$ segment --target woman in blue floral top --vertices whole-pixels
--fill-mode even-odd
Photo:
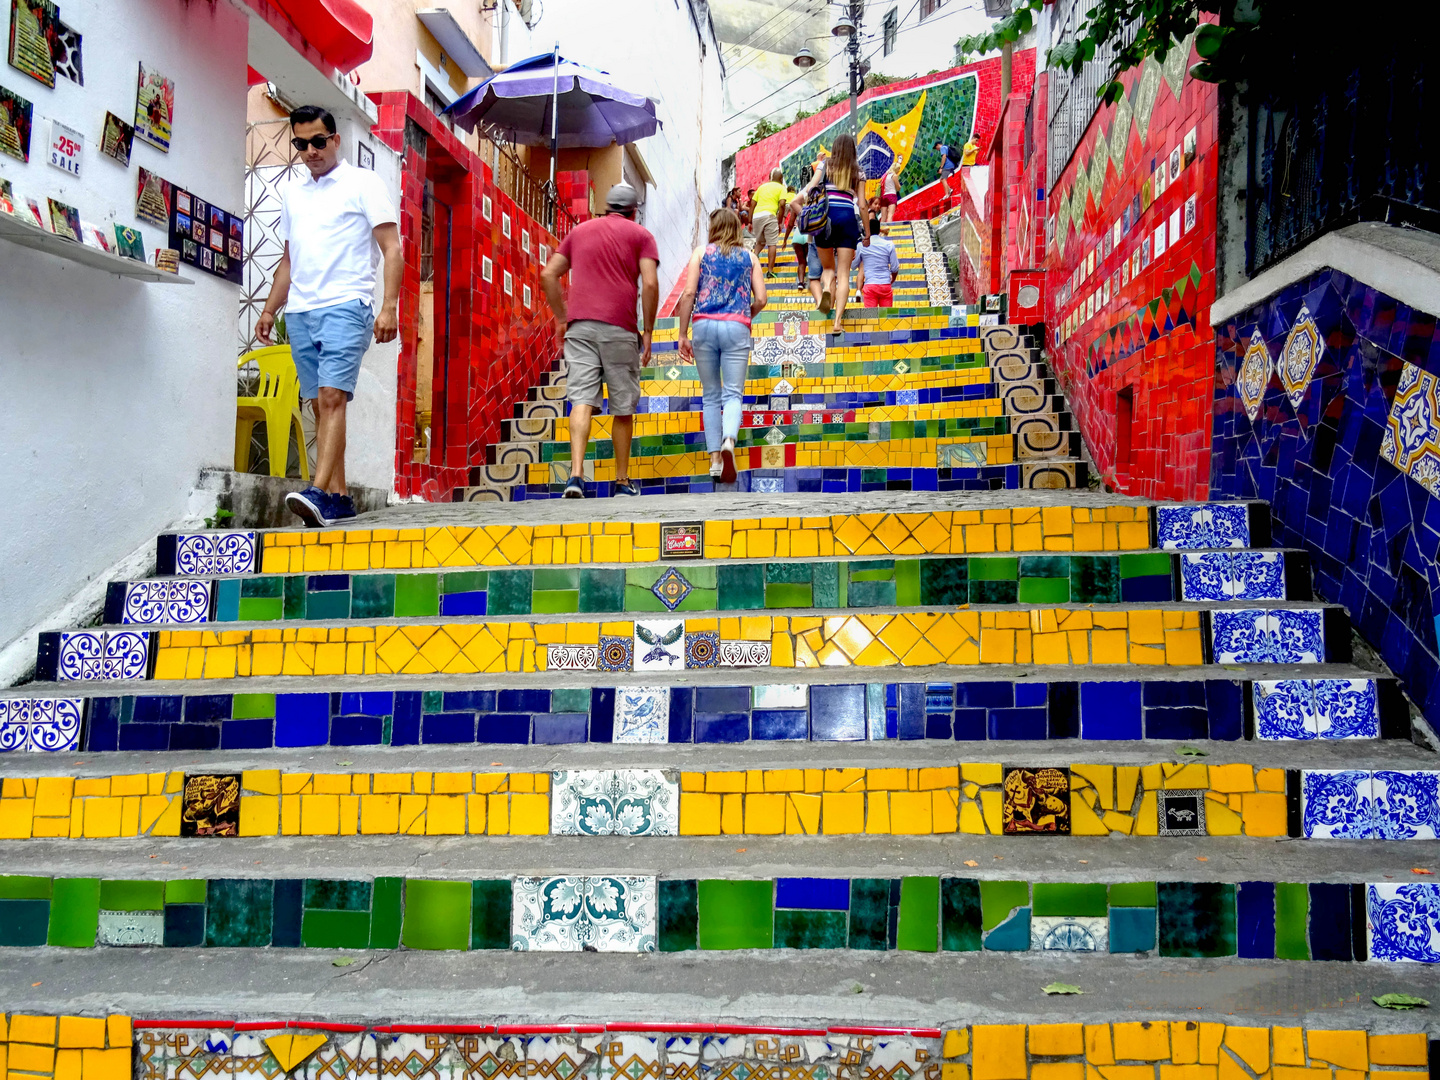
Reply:
[[[765,307],[767,298],[763,272],[756,257],[741,245],[741,221],[734,211],[722,208],[710,214],[708,243],[694,251],[688,265],[685,287],[676,310],[679,320],[678,348],[682,358],[694,361],[702,384],[704,433],[711,457],[710,476],[722,483],[735,483],[734,449],[739,430],[750,347],[751,317]],[[693,346],[690,337],[692,314],[694,323]]]

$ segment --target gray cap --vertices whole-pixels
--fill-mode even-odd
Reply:
[[[610,187],[606,197],[607,208],[619,210],[632,210],[638,206],[638,197],[635,189],[628,184],[623,182]]]

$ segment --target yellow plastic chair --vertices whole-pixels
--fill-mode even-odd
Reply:
[[[235,469],[240,472],[248,471],[250,449],[253,426],[258,421],[265,421],[270,476],[286,476],[289,439],[292,428],[296,441],[301,479],[309,481],[308,457],[300,411],[298,378],[289,345],[279,345],[257,349],[239,357],[237,370],[254,361],[259,367],[259,381],[256,396],[237,398],[235,446]]]

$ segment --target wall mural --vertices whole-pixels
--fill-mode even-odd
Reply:
[[[1122,78],[1128,90],[1117,104],[1100,108],[1048,200],[1048,281],[1055,338],[1054,362],[1084,436],[1108,482],[1126,493],[1154,498],[1204,499],[1209,479],[1209,420],[1213,361],[1208,311],[1215,295],[1216,87],[1188,78],[1193,43],[1187,39],[1160,63],[1153,58]]]

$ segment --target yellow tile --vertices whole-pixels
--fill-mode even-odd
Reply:
[[[709,794],[697,791],[682,790],[680,801],[679,826],[681,835],[718,835],[720,831],[721,799],[720,794]]]
[[[1213,836],[1230,836],[1241,835],[1243,831],[1241,815],[1222,803],[1206,799],[1206,834]]]
[[[0,839],[28,839],[32,837],[33,821],[33,800],[8,798],[0,802]]]
[[[951,1058],[961,1056],[969,1053],[969,1032],[968,1028],[946,1030],[942,1039],[941,1056],[945,1058]]]
[[[826,768],[824,772],[824,791],[829,792],[836,792],[848,790],[852,788],[863,789],[866,771],[862,768]]]
[[[1095,811],[1086,802],[1079,793],[1072,791],[1070,798],[1071,814],[1071,835],[1081,835],[1100,836],[1109,835],[1110,830]]]
[[[1286,797],[1282,794],[1255,792],[1242,795],[1243,803],[1242,817],[1246,836],[1286,836],[1288,831]]]
[[[1031,1074],[1031,1080],[1084,1080],[1085,1074],[1085,1066],[1079,1062],[1066,1063],[1054,1062],[1037,1062],[1032,1065]]]
[[[520,793],[510,795],[510,835],[544,835],[549,833],[549,799],[547,795],[538,793]]]
[[[314,794],[346,794],[350,792],[352,786],[349,774],[314,774],[312,790]]]
[[[1369,1035],[1368,1052],[1372,1065],[1404,1065],[1423,1066],[1428,1064],[1428,1048],[1426,1036],[1422,1033],[1415,1034],[1383,1035]]]
[[[973,1045],[972,1066],[975,1080],[1027,1080],[1027,1061],[1025,1045],[1025,1026],[1020,1024],[1001,1025],[973,1025],[972,1030]]]
[[[822,815],[821,822],[825,835],[856,834],[864,832],[865,794],[858,791],[850,792],[826,791],[822,796]]]
[[[929,792],[913,791],[897,791],[890,795],[890,832],[899,835],[929,835],[933,830],[932,798]]]
[[[53,1073],[56,1050],[52,1045],[37,1045],[15,1042],[12,1035],[8,1056],[9,1062],[9,1075],[21,1079],[15,1075],[19,1071],[48,1074]]]
[[[1109,1025],[1085,1025],[1085,1060],[1092,1065],[1114,1065],[1114,1056]]]
[[[1278,768],[1257,770],[1256,777],[1256,790],[1263,792],[1276,792],[1283,793],[1285,789],[1285,770]]]
[[[360,833],[368,835],[395,835],[399,833],[400,805],[401,795],[396,793],[360,795]]]
[[[705,774],[705,790],[711,792],[744,792],[746,783],[746,773],[740,772],[711,771]]]
[[[1235,1054],[1256,1074],[1264,1073],[1270,1066],[1270,1029],[1266,1027],[1229,1026],[1225,1029],[1224,1046]]]
[[[1255,791],[1254,770],[1251,765],[1243,763],[1227,765],[1213,765],[1209,767],[1209,787],[1214,791],[1228,793]]]
[[[82,1067],[84,1080],[128,1080],[132,1072],[132,1049],[128,1044],[124,1046],[103,1050],[89,1048],[82,1050]]]
[[[1003,778],[1003,766],[999,763],[961,763],[961,776],[964,780],[984,786],[1000,785]]]
[[[1182,764],[1167,764],[1162,767],[1163,787],[1167,789],[1204,789],[1209,787],[1209,772],[1206,764],[1193,762]]]
[[[1154,1061],[1170,1058],[1169,1025],[1161,1021],[1143,1021],[1139,1022],[1117,1023],[1113,1025],[1114,1055],[1117,1061],[1131,1060]]]
[[[1079,1055],[1084,1053],[1083,1025],[1078,1024],[1056,1024],[1030,1025],[1028,1030],[1029,1044],[1029,1052],[1034,1055],[1057,1056]]]
[[[1161,1063],[1159,1071],[1160,1080],[1218,1080],[1216,1066],[1212,1065],[1188,1064],[1177,1064]]]
[[[70,777],[39,777],[35,800],[35,815],[42,817],[69,816],[74,783],[74,779]]]
[[[777,793],[753,793],[746,796],[744,812],[744,830],[747,834],[766,835],[778,835],[784,831],[784,812],[786,801],[785,795]]]
[[[1307,1033],[1308,1054],[1312,1063],[1319,1061],[1345,1069],[1364,1071],[1369,1069],[1367,1034],[1364,1030],[1311,1030]]]
[[[744,795],[739,793],[726,793],[721,796],[721,833],[729,835],[737,835],[742,834],[744,829],[743,810]]]
[[[279,800],[278,796],[254,795],[242,795],[240,799],[239,826],[239,835],[243,837],[274,836],[279,833]]]

